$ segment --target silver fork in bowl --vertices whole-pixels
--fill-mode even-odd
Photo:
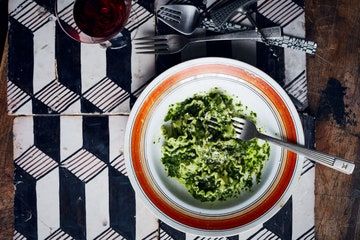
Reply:
[[[137,53],[144,54],[171,54],[179,52],[191,44],[201,42],[213,41],[236,40],[254,40],[261,41],[261,37],[257,31],[253,30],[249,30],[245,31],[242,31],[231,33],[212,36],[196,37],[188,38],[184,36],[175,34],[161,35],[157,36],[145,37],[135,39],[135,48]],[[272,39],[278,39],[282,37],[282,31],[280,27],[271,27],[262,29],[267,38]]]
[[[267,141],[271,142],[284,148],[296,153],[303,155],[308,158],[316,162],[346,174],[352,174],[355,167],[355,165],[347,160],[340,158],[314,150],[308,149],[302,146],[284,141],[261,133],[258,131],[254,123],[243,118],[233,117],[232,121],[236,134],[237,138],[245,141],[250,140],[254,138],[258,138]],[[210,124],[217,124],[213,121],[210,121]]]

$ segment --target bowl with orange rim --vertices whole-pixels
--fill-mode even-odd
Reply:
[[[200,58],[179,64],[169,69],[160,75],[149,84],[138,98],[130,114],[126,129],[124,151],[126,166],[132,186],[148,208],[160,219],[171,226],[185,232],[198,235],[211,236],[230,236],[250,229],[264,222],[270,218],[286,203],[299,179],[304,158],[296,154],[274,145],[270,144],[270,156],[263,169],[261,181],[252,188],[250,192],[245,192],[238,197],[224,201],[202,202],[196,199],[188,192],[186,188],[175,179],[168,176],[161,161],[161,147],[163,143],[161,128],[170,105],[184,100],[200,92],[207,91],[214,88],[220,88],[240,100],[242,104],[246,106],[257,114],[257,126],[265,130],[267,134],[301,144],[305,142],[300,118],[296,109],[285,91],[270,76],[258,69],[248,64],[235,60],[223,58]]]

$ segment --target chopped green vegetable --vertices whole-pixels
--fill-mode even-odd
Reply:
[[[231,119],[233,117],[241,117],[256,122],[256,113],[252,112],[247,114],[241,103],[236,102],[222,90],[215,88],[204,94],[197,94],[181,102],[171,105],[165,118],[165,123],[162,127],[162,133],[165,139],[162,149],[162,161],[169,176],[175,178],[184,185],[193,197],[202,201],[221,201],[238,196],[244,191],[250,191],[253,185],[259,182],[265,161],[269,158],[270,148],[267,142],[260,144],[257,139],[242,141],[236,138]],[[216,119],[217,126],[210,128],[209,119]]]

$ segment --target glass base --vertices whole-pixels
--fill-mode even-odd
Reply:
[[[120,32],[121,33],[119,33],[111,39],[107,41],[100,43],[100,46],[104,48],[116,49],[120,49],[125,47],[129,44],[131,39],[130,38],[125,36]]]

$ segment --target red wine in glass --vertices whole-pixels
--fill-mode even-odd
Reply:
[[[55,0],[55,12],[58,24],[67,35],[77,41],[84,43],[98,43],[102,46],[107,48],[118,49],[127,46],[130,39],[121,33],[121,31],[127,22],[131,8],[131,0]]]
[[[128,7],[126,4],[125,0],[76,0],[74,4],[73,13],[75,22],[80,30],[86,34],[92,37],[108,39],[116,34],[121,31],[125,24],[127,20],[128,16]]]

